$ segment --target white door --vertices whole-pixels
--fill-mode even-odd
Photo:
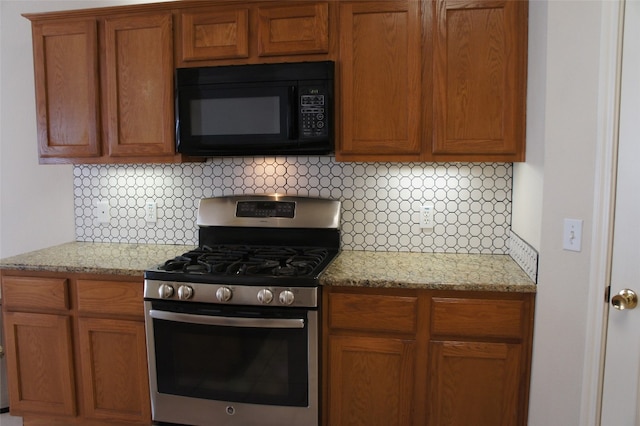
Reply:
[[[625,6],[625,16],[623,44],[617,187],[616,191],[615,220],[611,277],[611,302],[609,306],[601,426],[640,426],[640,308],[619,310],[613,306],[623,307],[631,301],[632,296],[622,297],[618,294],[628,289],[640,295],[640,0],[627,0]]]

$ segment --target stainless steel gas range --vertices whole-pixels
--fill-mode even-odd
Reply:
[[[319,276],[339,252],[340,236],[340,202],[328,199],[278,195],[247,195],[202,199],[198,211],[199,247],[145,272],[145,314],[153,420],[188,425],[245,426],[311,426],[319,423],[319,309],[320,297]]]

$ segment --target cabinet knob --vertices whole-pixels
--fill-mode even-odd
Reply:
[[[627,289],[623,289],[611,299],[611,303],[615,309],[620,310],[634,309],[638,303],[638,299],[637,295],[633,290]]]

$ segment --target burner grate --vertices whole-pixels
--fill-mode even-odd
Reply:
[[[159,269],[164,271],[181,272],[192,274],[277,276],[309,276],[328,257],[328,250],[321,248],[298,248],[271,246],[221,245],[212,247],[205,245],[165,262]]]

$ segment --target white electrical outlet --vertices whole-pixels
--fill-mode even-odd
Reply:
[[[434,206],[430,203],[426,203],[420,207],[420,228],[425,229],[432,229],[434,226]]]
[[[109,206],[108,201],[102,200],[97,202],[96,213],[96,218],[98,223],[109,223],[110,221],[110,217]]]
[[[146,202],[145,207],[145,221],[149,223],[155,223],[157,220],[157,209],[156,202],[151,200],[150,200]]]

